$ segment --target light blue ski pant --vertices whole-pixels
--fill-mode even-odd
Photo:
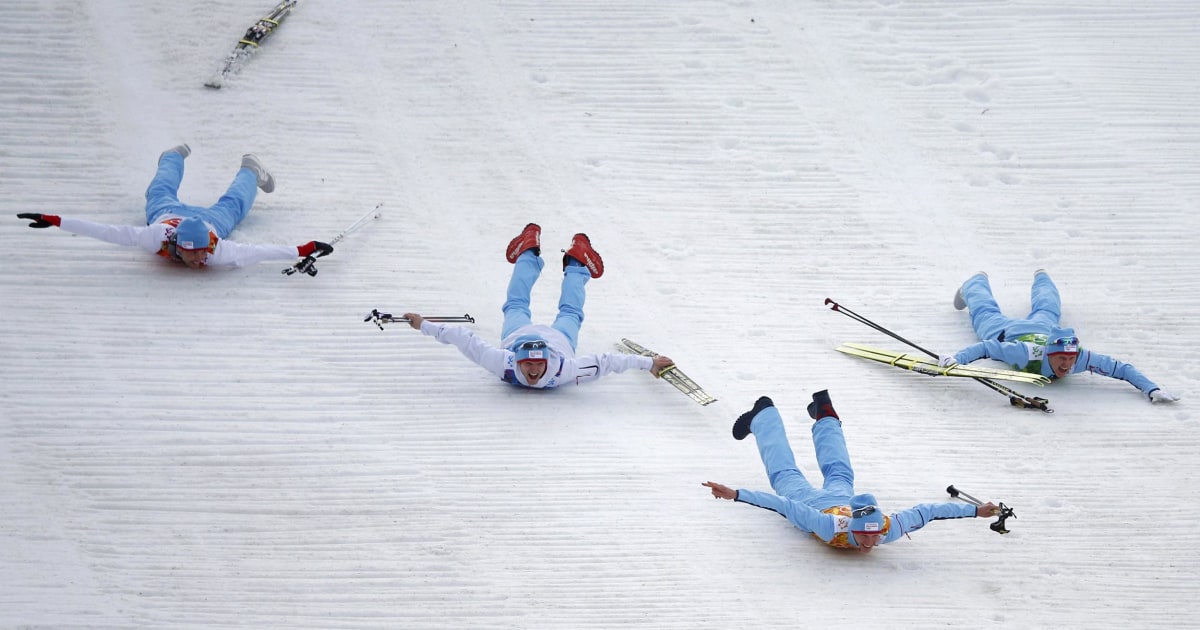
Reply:
[[[247,168],[240,168],[225,194],[212,206],[206,208],[181,203],[178,198],[178,190],[184,174],[184,158],[176,152],[169,152],[160,159],[157,172],[146,192],[146,225],[152,224],[165,215],[200,218],[210,225],[219,238],[225,239],[247,215],[253,205],[257,192],[257,176]]]
[[[854,476],[840,420],[830,417],[820,419],[812,425],[812,433],[817,462],[824,480],[822,488],[814,488],[799,470],[785,432],[781,416],[775,407],[768,407],[755,416],[750,427],[757,443],[761,458],[772,487],[776,494],[818,509],[824,509],[839,505],[847,505],[854,492]]]
[[[532,324],[530,305],[530,295],[544,265],[544,261],[531,250],[525,250],[516,261],[507,291],[507,298],[502,308],[504,319],[501,338],[506,338],[518,328]],[[591,276],[587,268],[572,260],[565,270],[561,290],[558,315],[551,326],[566,336],[573,350],[577,347],[579,333],[584,319],[585,287]]]
[[[1061,314],[1061,300],[1058,290],[1047,273],[1036,273],[1031,290],[1031,313],[1024,319],[1010,318],[1002,314],[994,297],[987,277],[982,274],[977,274],[966,281],[962,287],[962,293],[970,314],[972,325],[980,340],[985,341],[994,339],[1013,340],[1022,335],[1034,333],[1046,334],[1059,325]]]

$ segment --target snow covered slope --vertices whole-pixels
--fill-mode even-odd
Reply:
[[[1200,571],[1200,432],[1194,412],[1200,374],[1189,354],[1200,337],[1200,222],[1195,212],[1200,192],[1200,11],[1191,0],[1152,2],[663,0],[306,1],[221,91],[202,87],[235,42],[270,3],[19,0],[0,3],[0,358],[0,628],[409,628],[812,627],[872,619],[897,627],[1191,627],[1200,611],[1193,593]],[[529,220],[542,224],[547,275],[534,292],[535,320],[550,321],[558,302],[557,251],[584,230],[605,258],[607,274],[590,284],[580,352],[605,352],[624,336],[669,355],[721,401],[704,408],[644,374],[614,375],[591,386],[543,393],[512,390],[437,342],[397,325],[383,332],[361,320],[372,309],[475,315],[480,335],[499,340],[507,242]],[[768,489],[754,446],[729,437],[731,421],[767,393],[782,410],[802,469],[818,480],[804,408],[812,391],[827,388],[843,418],[860,487],[894,510],[944,498],[947,484],[1016,508],[1011,535],[997,537],[982,520],[941,522],[868,555],[831,551],[768,511],[712,500],[700,481]],[[1048,268],[1064,294],[1064,318],[1091,348],[1127,360],[1184,400],[1155,407],[1129,385],[1090,375],[1025,392],[1049,397],[1054,415],[1018,410],[977,383],[912,375],[835,353],[840,341],[904,348],[823,306],[828,296],[925,346],[950,352],[974,341],[966,316],[950,307],[954,289],[974,271],[988,270],[1002,307],[1022,316],[1034,269]],[[43,212],[136,225],[158,153],[183,140],[192,146],[181,196],[194,204],[215,202],[246,152],[257,153],[279,182],[234,234],[235,241],[288,244],[330,238],[379,203],[384,217],[342,241],[316,277],[280,275],[281,264],[197,272],[60,230],[27,230],[14,213]]]

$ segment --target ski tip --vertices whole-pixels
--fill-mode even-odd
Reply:
[[[218,89],[222,88],[223,84],[222,80],[218,78],[209,81],[204,84],[207,88]]]

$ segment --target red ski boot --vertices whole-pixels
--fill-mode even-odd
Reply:
[[[592,278],[598,278],[603,274],[604,268],[602,257],[592,248],[589,238],[583,233],[574,234],[570,247],[564,252],[563,265],[565,270],[570,259],[575,259],[588,269]]]
[[[541,229],[539,225],[535,223],[529,223],[518,236],[511,240],[506,251],[506,258],[509,263],[515,263],[520,255],[527,250],[533,249],[535,255],[540,256],[540,233]]]

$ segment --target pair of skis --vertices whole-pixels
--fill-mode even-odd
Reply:
[[[1044,386],[1050,380],[1040,375],[999,369],[957,365],[948,367],[939,366],[936,359],[938,355],[908,340],[848,309],[827,297],[824,302],[832,309],[910,346],[935,359],[931,361],[916,356],[876,349],[860,344],[844,344],[837,349],[844,353],[933,376],[955,376],[971,378],[992,390],[1008,397],[1011,405],[1021,408],[1039,410],[1049,414],[1054,412],[1048,406],[1048,399],[1025,395],[996,381],[1005,380]]]
[[[696,402],[704,407],[718,400],[709,394],[673,364],[662,369],[659,373],[658,377],[667,382]],[[660,355],[631,340],[623,338],[617,346],[618,350],[627,353],[650,357],[655,357]]]
[[[282,0],[265,16],[259,19],[254,25],[250,27],[238,42],[233,50],[226,58],[223,65],[213,77],[204,84],[208,87],[218,89],[222,87],[226,78],[230,75],[237,72],[245,62],[274,31],[278,28],[295,7],[299,0]]]
[[[931,376],[949,376],[1006,380],[1041,386],[1049,384],[1051,380],[1041,375],[1010,370],[962,365],[940,366],[937,361],[931,361],[923,357],[873,348],[862,344],[852,343],[845,343],[835,349],[845,354],[892,365],[896,367]]]

